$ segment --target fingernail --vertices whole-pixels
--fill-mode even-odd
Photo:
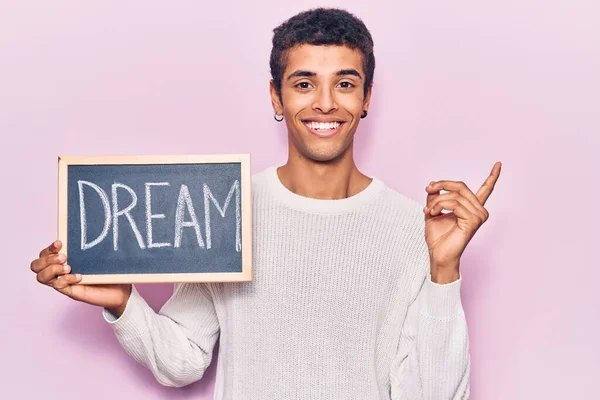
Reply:
[[[66,261],[65,260],[65,255],[63,254],[59,254],[58,257],[60,262]]]
[[[78,280],[81,279],[81,274],[75,274],[75,278]]]
[[[66,272],[68,272],[70,268],[70,266],[68,265],[64,265],[63,270]]]

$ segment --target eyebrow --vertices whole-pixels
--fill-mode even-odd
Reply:
[[[296,70],[287,77],[287,80],[297,77],[313,77],[317,75],[316,73],[312,71],[302,70]],[[337,71],[335,75],[338,76],[352,75],[362,79],[362,77],[359,72],[355,69],[343,69],[338,71]]]

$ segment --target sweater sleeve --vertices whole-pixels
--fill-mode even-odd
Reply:
[[[391,400],[461,400],[470,398],[470,361],[468,331],[460,293],[462,277],[451,283],[442,285],[433,283],[429,274],[423,281],[415,300],[410,304],[401,333],[398,350],[391,371]]]
[[[134,286],[123,314],[118,319],[107,309],[103,309],[103,318],[112,327],[117,339],[128,354],[151,371],[161,385],[179,387],[190,384],[202,378],[212,359],[212,354],[220,329],[211,294],[205,283],[184,283],[176,285],[172,296],[157,314],[146,302]]]

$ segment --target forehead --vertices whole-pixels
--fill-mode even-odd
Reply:
[[[342,69],[355,69],[363,73],[362,58],[362,53],[357,49],[352,49],[346,46],[330,45],[317,45],[303,44],[292,49],[288,52],[286,65],[284,75],[297,70],[306,70],[315,72],[319,75],[333,74]]]

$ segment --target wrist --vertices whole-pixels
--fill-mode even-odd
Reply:
[[[434,283],[442,285],[447,284],[454,282],[460,278],[459,270],[455,270],[453,271],[441,271],[431,273],[431,279]]]
[[[430,274],[431,272],[431,279],[434,283],[441,284],[446,284],[454,282],[460,278],[459,263],[458,261],[450,265],[442,266],[432,264]]]
[[[123,315],[127,306],[127,304],[131,295],[132,287],[133,286],[129,285],[128,289],[125,294],[124,299],[118,306],[114,307],[109,307],[108,309],[114,316],[118,318]]]
[[[116,318],[120,318],[123,314],[125,310],[125,306],[127,305],[122,305],[115,308],[108,308],[108,309]]]

